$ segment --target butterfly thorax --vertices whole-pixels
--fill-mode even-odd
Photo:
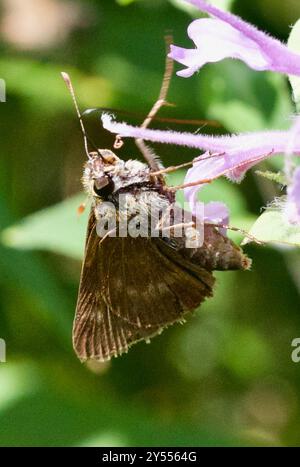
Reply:
[[[88,195],[93,198],[93,204],[95,215],[98,220],[104,217],[109,218],[115,214],[115,207],[117,210],[117,217],[125,215],[130,218],[139,214],[151,215],[153,208],[157,208],[160,212],[164,212],[171,205],[175,202],[175,195],[166,190],[166,186],[163,179],[159,177],[152,176],[150,167],[142,162],[135,160],[131,160],[125,161],[119,158],[111,150],[99,150],[99,153],[92,153],[90,158],[85,165],[83,177],[83,185]]]
[[[149,166],[137,160],[131,160],[125,161],[119,158],[111,151],[106,150],[99,150],[99,153],[91,153],[91,157],[85,165],[82,181],[86,192],[91,196],[98,196],[106,200],[108,193],[115,193],[129,186],[141,186],[143,185],[162,190],[164,184],[161,179],[153,178]]]

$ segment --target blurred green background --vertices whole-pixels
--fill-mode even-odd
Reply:
[[[300,335],[300,249],[249,246],[245,249],[253,259],[253,271],[218,273],[215,294],[184,326],[177,325],[155,338],[150,345],[139,343],[125,356],[105,364],[81,364],[72,351],[71,330],[76,302],[87,215],[77,216],[76,207],[85,200],[80,181],[85,156],[78,123],[68,94],[59,73],[63,70],[71,74],[81,108],[110,107],[140,114],[140,119],[116,113],[118,118],[139,124],[157,97],[164,69],[165,51],[164,34],[171,29],[176,45],[189,46],[185,28],[196,14],[177,0],[85,0],[2,0],[0,10],[0,76],[7,84],[7,102],[0,104],[1,121],[0,194],[1,237],[0,250],[0,335],[7,343],[7,363],[0,363],[0,446],[165,446],[300,445],[300,365],[291,361],[291,341]],[[239,62],[225,61],[205,68],[189,80],[173,76],[169,98],[177,107],[163,109],[160,115],[183,118],[215,119],[221,124],[217,132],[234,132],[287,127],[293,110],[288,82],[283,76],[255,72]],[[248,229],[264,205],[280,192],[273,184],[251,172],[240,186],[221,179],[205,190],[201,199],[220,199],[227,202],[232,212],[231,224]],[[296,0],[242,0],[214,2],[234,11],[283,40],[287,39],[291,24],[300,17],[300,3]],[[166,165],[192,160],[198,151],[169,146],[153,145]],[[86,117],[88,132],[99,147],[112,147],[113,137],[102,130],[98,112]],[[140,157],[133,143],[128,140],[119,153],[122,158]],[[183,129],[175,124],[154,122],[153,127]],[[280,168],[280,157],[264,168]],[[207,125],[200,130],[209,133],[217,130]],[[184,130],[196,131],[197,127],[184,126]],[[174,178],[183,178],[184,172]]]

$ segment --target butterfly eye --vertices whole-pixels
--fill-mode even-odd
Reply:
[[[110,177],[106,176],[102,176],[104,177],[96,178],[94,181],[94,194],[103,198],[107,197],[108,195],[112,193],[114,188],[114,184]]]

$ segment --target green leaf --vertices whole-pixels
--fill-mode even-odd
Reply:
[[[236,324],[232,333],[232,339],[226,339],[222,352],[222,358],[225,366],[230,370],[238,377],[244,380],[250,380],[265,374],[266,370],[272,366],[272,350],[264,336],[259,333],[260,332],[248,326]]]
[[[242,132],[254,130],[265,126],[263,115],[255,108],[241,101],[237,100],[231,100],[225,104],[225,106],[223,102],[216,102],[212,105],[210,109],[210,113],[211,117],[221,122],[227,128],[231,129],[235,132]]]
[[[300,18],[295,24],[290,34],[288,41],[288,48],[295,52],[300,53]],[[293,96],[298,112],[300,109],[300,78],[292,75],[290,75],[289,78],[292,88],[293,92]]]
[[[71,310],[74,304],[66,294],[66,292],[59,279],[51,273],[44,261],[36,255],[30,252],[18,251],[5,247],[0,244],[0,255],[1,259],[0,268],[0,275],[3,283],[11,290],[19,289],[19,299],[26,309],[26,303],[31,303],[32,311],[42,322],[47,324],[52,333],[57,336],[62,343],[67,345],[69,350],[69,343],[71,323],[71,318],[65,311]],[[24,330],[25,333],[29,331]]]
[[[239,132],[264,130],[268,127],[275,129],[283,129],[289,127],[289,122],[287,118],[293,110],[288,87],[283,76],[264,72],[256,73],[249,69],[242,63],[238,61],[224,61],[204,68],[199,76],[200,88],[199,94],[200,104],[207,109],[207,117],[218,120],[231,132]]]
[[[233,3],[233,0],[211,0],[213,1],[209,2],[220,9],[229,11],[230,10]]]
[[[49,63],[42,63],[28,59],[14,57],[14,59],[8,58],[0,58],[1,78],[2,76],[8,84],[7,91],[8,98],[13,92],[27,99],[26,103],[33,109],[39,108],[40,112],[55,113],[59,110],[64,110],[71,107],[69,93],[68,93],[61,77],[61,73],[65,68],[65,66]],[[112,92],[110,82],[101,76],[89,75],[84,74],[73,67],[67,67],[67,70],[76,86],[76,91],[79,97],[80,104],[84,107],[92,107],[100,94],[102,106],[108,106],[111,104]]]
[[[170,0],[168,1],[172,4],[177,8],[180,9],[189,14],[193,17],[199,17],[201,14],[201,10],[200,10],[196,7],[181,0]],[[211,0],[211,2],[210,3],[219,8],[223,10],[230,11],[233,0]]]
[[[84,214],[79,217],[76,211],[78,207],[85,198],[85,194],[79,194],[58,204],[40,211],[29,216],[19,223],[4,230],[1,236],[2,242],[7,246],[28,250],[29,249],[36,249],[47,250],[67,255],[76,259],[81,259],[83,253],[88,213],[89,209],[86,209]]]
[[[9,291],[19,290],[16,303],[21,303],[26,313],[18,313],[18,306],[14,305],[13,307],[16,311],[15,317],[10,311],[10,324],[13,328],[22,329],[22,335],[30,336],[31,330],[35,333],[35,325],[39,323],[46,328],[51,335],[52,345],[63,345],[66,350],[70,351],[70,331],[72,324],[72,319],[70,313],[74,306],[74,301],[66,293],[66,289],[59,278],[55,275],[47,263],[38,254],[26,251],[18,251],[11,248],[7,248],[2,245],[0,236],[0,258],[1,256],[0,268],[1,286],[5,288]],[[12,224],[14,221],[9,205],[3,196],[0,201],[0,216],[3,227]],[[6,334],[3,328],[3,323],[5,323],[5,312],[1,317],[1,326],[2,336]],[[33,339],[30,344],[32,350],[37,344]],[[36,320],[32,328],[32,317]],[[26,310],[30,310],[31,315],[29,317]],[[17,344],[13,352],[18,352]],[[1,392],[0,390],[0,408],[1,406]],[[3,303],[4,309],[6,304],[4,299]],[[3,229],[0,235],[3,235]]]
[[[286,185],[287,184],[285,175],[284,174],[280,172],[264,171],[256,170],[255,172],[256,174],[265,178],[269,180],[277,183],[282,185]]]
[[[295,247],[300,247],[300,226],[290,225],[283,216],[282,212],[274,209],[265,211],[256,221],[249,232],[253,237],[260,241],[268,243],[282,244]],[[251,243],[251,239],[247,238],[243,241],[243,244]]]
[[[115,0],[117,1],[115,2],[121,6],[126,6],[130,4],[135,2],[137,0]]]

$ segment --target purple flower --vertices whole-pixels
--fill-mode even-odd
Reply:
[[[228,170],[227,166],[230,164],[230,160],[226,154],[214,154],[210,156],[209,153],[205,153],[195,161],[192,168],[188,170],[184,182],[187,186],[184,190],[185,197],[189,203],[193,213],[195,213],[198,201],[197,200],[197,195],[199,191],[205,184],[201,183],[201,180],[213,180],[224,174],[229,178],[235,181],[240,181],[248,169],[253,165],[257,163],[265,157],[259,157],[247,163],[242,162],[240,165]],[[229,211],[224,203],[216,202],[212,202],[205,205],[204,212],[204,220],[210,220],[215,223],[218,224],[228,225],[229,219]]]
[[[196,49],[187,49],[175,46],[171,46],[170,57],[187,67],[187,68],[177,73],[181,77],[189,77],[205,64],[211,62],[216,62],[228,57],[242,60],[250,67],[256,70],[269,70],[281,73],[300,76],[300,54],[291,51],[283,43],[259,30],[254,26],[248,23],[232,13],[225,12],[209,4],[204,0],[186,0],[193,4],[203,11],[212,15],[218,19],[209,18],[203,19],[197,19],[190,24],[187,31],[189,36],[196,45]]]
[[[259,162],[276,154],[284,153],[288,150],[292,154],[300,155],[300,138],[295,138],[295,124],[287,131],[275,131],[257,132],[225,136],[215,136],[146,129],[112,121],[111,115],[103,114],[102,118],[103,126],[112,133],[116,133],[124,137],[142,138],[149,141],[193,147],[206,151],[204,155],[200,156],[187,173],[185,180],[185,194],[190,203],[192,211],[196,211],[196,196],[198,191],[208,179],[210,181],[224,175],[234,181],[240,181],[248,169]],[[212,204],[206,205],[205,217],[217,223],[225,223],[228,218],[228,212],[222,203]],[[296,171],[293,183],[288,189],[289,213],[293,204],[299,207],[297,212],[300,214],[299,180]],[[296,219],[294,207],[292,213],[287,216],[291,219]]]
[[[247,133],[236,135],[216,136],[147,129],[132,126],[125,123],[114,122],[109,114],[102,114],[103,127],[113,133],[120,134],[121,137],[131,137],[144,139],[149,141],[186,146],[199,149],[213,153],[218,153],[218,156],[203,160],[198,158],[197,162],[191,170],[195,169],[199,176],[198,179],[214,179],[226,174],[232,181],[240,181],[248,169],[262,160],[277,154],[284,153],[290,144],[291,130],[285,131],[270,131]],[[292,150],[293,154],[300,154],[300,138],[297,138],[294,142]]]
[[[223,227],[219,227],[219,231],[225,236],[227,235],[227,227],[229,224],[229,212],[228,208],[224,203],[220,202],[211,202],[204,204],[204,222],[208,223],[212,223]],[[194,205],[190,204],[192,211],[192,213],[194,210],[193,206]]]
[[[228,225],[229,219],[229,212],[227,207],[224,203],[218,202],[210,202],[205,204],[204,205],[204,221],[211,222],[217,224]],[[198,191],[203,188],[206,184],[196,184],[198,185],[191,186],[184,189],[185,197],[189,203],[193,214],[196,215],[197,213],[197,203],[198,205],[197,197]],[[203,161],[202,163],[200,158],[198,158],[199,162],[195,162],[193,167],[188,170],[186,178],[191,182],[199,180],[199,174],[197,168],[195,171],[195,167],[200,163],[211,165],[211,160],[208,152],[202,155]]]

